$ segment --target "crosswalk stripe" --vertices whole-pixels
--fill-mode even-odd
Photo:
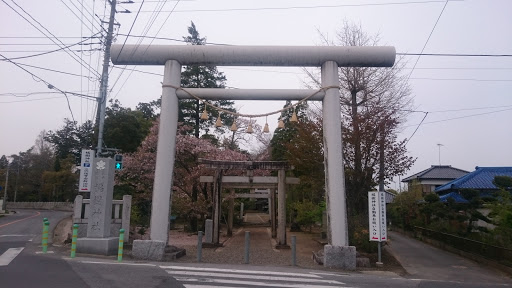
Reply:
[[[219,288],[218,286],[206,285],[187,284],[185,284],[184,287],[187,288]],[[222,286],[222,288],[239,288],[241,287],[231,286]]]
[[[5,266],[9,265],[12,260],[20,253],[21,253],[24,248],[25,247],[20,247],[18,248],[10,248],[7,250],[1,255],[0,256],[0,266]]]
[[[197,267],[175,266],[160,266],[160,268],[165,269],[184,270],[193,271],[216,272],[235,273],[248,274],[269,275],[288,276],[314,278],[322,278],[321,276],[310,274],[282,272],[268,271],[241,270],[233,269],[207,268]]]
[[[223,284],[243,285],[247,285],[275,287],[298,288],[328,288],[341,287],[340,285],[332,286],[323,285],[295,284],[286,284],[266,282],[252,281],[231,280],[227,279],[219,279],[191,278],[175,277],[175,279],[179,281],[190,282],[197,282]],[[207,287],[225,287],[223,286],[204,286]],[[190,288],[189,284],[184,284],[185,287]],[[343,287],[344,288],[350,288],[348,287]]]
[[[333,280],[315,279],[304,278],[290,277],[283,277],[264,275],[244,275],[240,274],[218,273],[203,272],[189,271],[167,271],[168,274],[173,275],[199,276],[206,277],[221,277],[243,279],[268,280],[269,281],[288,281],[292,282],[315,283],[338,284],[345,284],[338,281]]]

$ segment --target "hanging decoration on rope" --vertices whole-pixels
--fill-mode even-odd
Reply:
[[[265,125],[263,131],[265,133],[269,133],[269,129],[267,121],[267,116],[276,114],[292,109],[294,110],[290,119],[290,122],[298,122],[298,118],[296,112],[296,107],[300,104],[308,100],[308,99],[321,92],[333,88],[339,89],[339,86],[330,86],[319,88],[317,91],[293,104],[276,111],[271,112],[262,114],[245,114],[234,112],[221,108],[209,103],[205,100],[195,95],[186,89],[177,86],[171,85],[162,85],[163,88],[168,87],[173,88],[177,90],[182,90],[193,98],[201,102],[205,105],[204,110],[199,118],[202,120],[208,120],[207,106],[211,107],[219,112],[215,125],[215,127],[221,127],[223,124],[219,113],[223,113],[235,116],[235,118],[231,127],[230,130],[234,132],[238,130],[236,123],[236,117],[245,117],[250,119],[248,127],[246,133],[250,134],[254,132],[252,125],[252,118],[266,117]],[[281,115],[279,119],[277,128],[285,128],[284,122]]]

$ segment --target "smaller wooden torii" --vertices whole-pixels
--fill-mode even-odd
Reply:
[[[202,164],[209,168],[215,169],[215,176],[200,176],[200,182],[207,183],[213,183],[213,244],[219,244],[221,205],[222,201],[221,197],[223,188],[257,188],[270,189],[270,195],[266,195],[270,201],[272,237],[277,237],[277,244],[276,248],[283,248],[288,247],[286,239],[286,184],[299,184],[299,179],[285,176],[286,170],[292,170],[293,166],[284,161],[224,161],[203,159],[199,159],[199,164]],[[223,171],[228,169],[240,169],[247,170],[247,176],[223,176]],[[264,176],[253,176],[253,170],[269,170],[278,171],[278,177]],[[232,229],[233,213],[232,202],[230,205],[230,216],[228,220],[228,227]],[[236,198],[252,198],[256,197],[254,194],[235,194]],[[276,231],[276,206],[275,191],[277,187],[277,202],[278,206],[277,213],[277,234]]]

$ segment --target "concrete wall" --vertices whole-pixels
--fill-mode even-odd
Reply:
[[[33,209],[50,210],[69,211],[73,211],[73,202],[7,202],[6,207],[8,210],[11,209]]]

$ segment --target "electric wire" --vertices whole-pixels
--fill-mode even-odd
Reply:
[[[474,117],[484,115],[486,115],[498,113],[512,110],[512,108],[508,108],[506,109],[498,110],[494,111],[486,112],[475,114],[473,114],[462,116],[450,118],[439,120],[427,122],[423,123],[423,125],[437,123],[445,122],[455,120],[461,119]],[[413,127],[417,125],[406,125],[408,126],[403,126],[403,128]],[[421,122],[420,125],[422,124]]]
[[[133,21],[128,33],[128,36],[127,34],[124,42],[116,59],[117,60],[121,54],[125,45],[127,41],[130,36],[132,30],[137,20],[142,7],[144,4],[144,0],[142,0],[142,2],[135,17],[134,21]]]
[[[47,38],[51,40],[52,42],[57,43],[53,40],[55,39],[61,43],[61,45],[63,45],[62,41],[53,34],[44,26],[33,17],[20,6],[13,0],[10,1],[14,3],[14,4],[26,14],[34,21],[38,24],[52,36],[55,38]],[[4,0],[2,0],[7,6],[26,21],[37,30],[43,34],[43,35],[48,36],[48,35],[33,23],[29,20],[13,7],[10,5]],[[77,62],[82,65],[79,60],[74,57],[79,57],[73,52],[70,53],[66,52],[71,58]],[[84,67],[88,69],[92,69],[92,67]],[[95,71],[94,71],[97,75],[98,76],[100,75]]]
[[[159,34],[161,30],[165,25],[170,17],[173,13],[180,2],[180,0],[177,0],[173,8],[168,15],[156,33],[155,36]],[[128,75],[116,94],[112,99],[115,99],[129,79],[133,72],[133,70],[137,66],[133,66],[135,67],[132,67],[132,70],[129,75]],[[152,44],[154,41],[154,39],[152,39],[143,54],[144,55],[146,54],[149,48]],[[116,81],[110,90],[110,92],[112,91],[117,81]],[[122,75],[125,70],[124,70],[119,74]],[[119,76],[117,80],[121,79],[120,78]],[[135,49],[133,53],[135,53],[136,49]]]
[[[279,10],[311,9],[328,8],[351,7],[379,6],[398,5],[424,4],[437,3],[441,3],[446,2],[443,0],[432,0],[428,1],[418,1],[396,2],[373,3],[355,4],[324,5],[306,6],[299,6],[277,7],[268,7],[246,8],[234,8],[212,9],[195,9],[177,10],[174,12],[179,12],[183,13],[190,12],[223,12],[256,11]],[[465,0],[450,0],[453,2],[462,2]],[[141,11],[141,13],[148,13],[153,11]],[[164,12],[170,12],[168,11],[161,11]]]
[[[68,96],[67,96],[66,92],[59,89],[48,82],[29,71],[16,63],[10,60],[1,54],[0,55],[0,56],[4,58],[6,60],[15,65],[19,68],[31,75],[34,79],[34,77],[46,84],[49,89],[54,89],[62,93],[66,98],[67,103],[69,111],[70,111],[73,121],[75,121],[74,117],[73,112],[70,105]]]
[[[68,72],[57,70],[52,69],[38,66],[20,63],[18,62],[14,62],[19,65],[43,70],[52,72],[59,73],[67,75],[81,77],[86,78],[92,81],[99,80],[92,77]]]
[[[147,35],[147,34],[153,25],[156,19],[165,5],[165,0],[161,0],[158,4],[153,11],[153,14],[150,15],[150,18],[144,27],[142,32],[144,36]],[[125,70],[123,70],[117,77],[114,83],[109,91],[109,95],[110,94],[122,76],[124,74]],[[137,39],[136,45],[136,48],[132,54],[140,47],[140,45],[144,39],[144,37]],[[125,64],[124,69],[128,67]],[[109,70],[109,74],[110,76],[110,72],[113,70]],[[128,79],[131,74],[131,72],[128,77]]]
[[[423,54],[424,51],[430,39],[434,32],[441,17],[442,16],[449,1],[450,0],[446,0],[446,1],[435,23],[425,43],[424,44],[422,49],[420,53],[418,54]],[[418,63],[420,58],[423,55],[419,55],[416,60],[407,78],[406,82],[410,79],[412,74],[413,74],[414,70]]]
[[[64,1],[65,0],[61,0],[61,1],[66,8],[82,23],[82,25],[86,26],[83,20],[83,17],[81,17],[74,12],[73,9],[68,6]],[[71,1],[71,4],[77,9],[79,8]],[[90,22],[90,24],[92,24],[89,19],[86,20]],[[92,33],[93,31],[94,30],[89,31]]]
[[[416,133],[426,118],[428,114],[428,112],[425,112],[425,114],[423,118],[416,128],[412,134],[407,140],[404,145],[405,146],[406,146]]]

